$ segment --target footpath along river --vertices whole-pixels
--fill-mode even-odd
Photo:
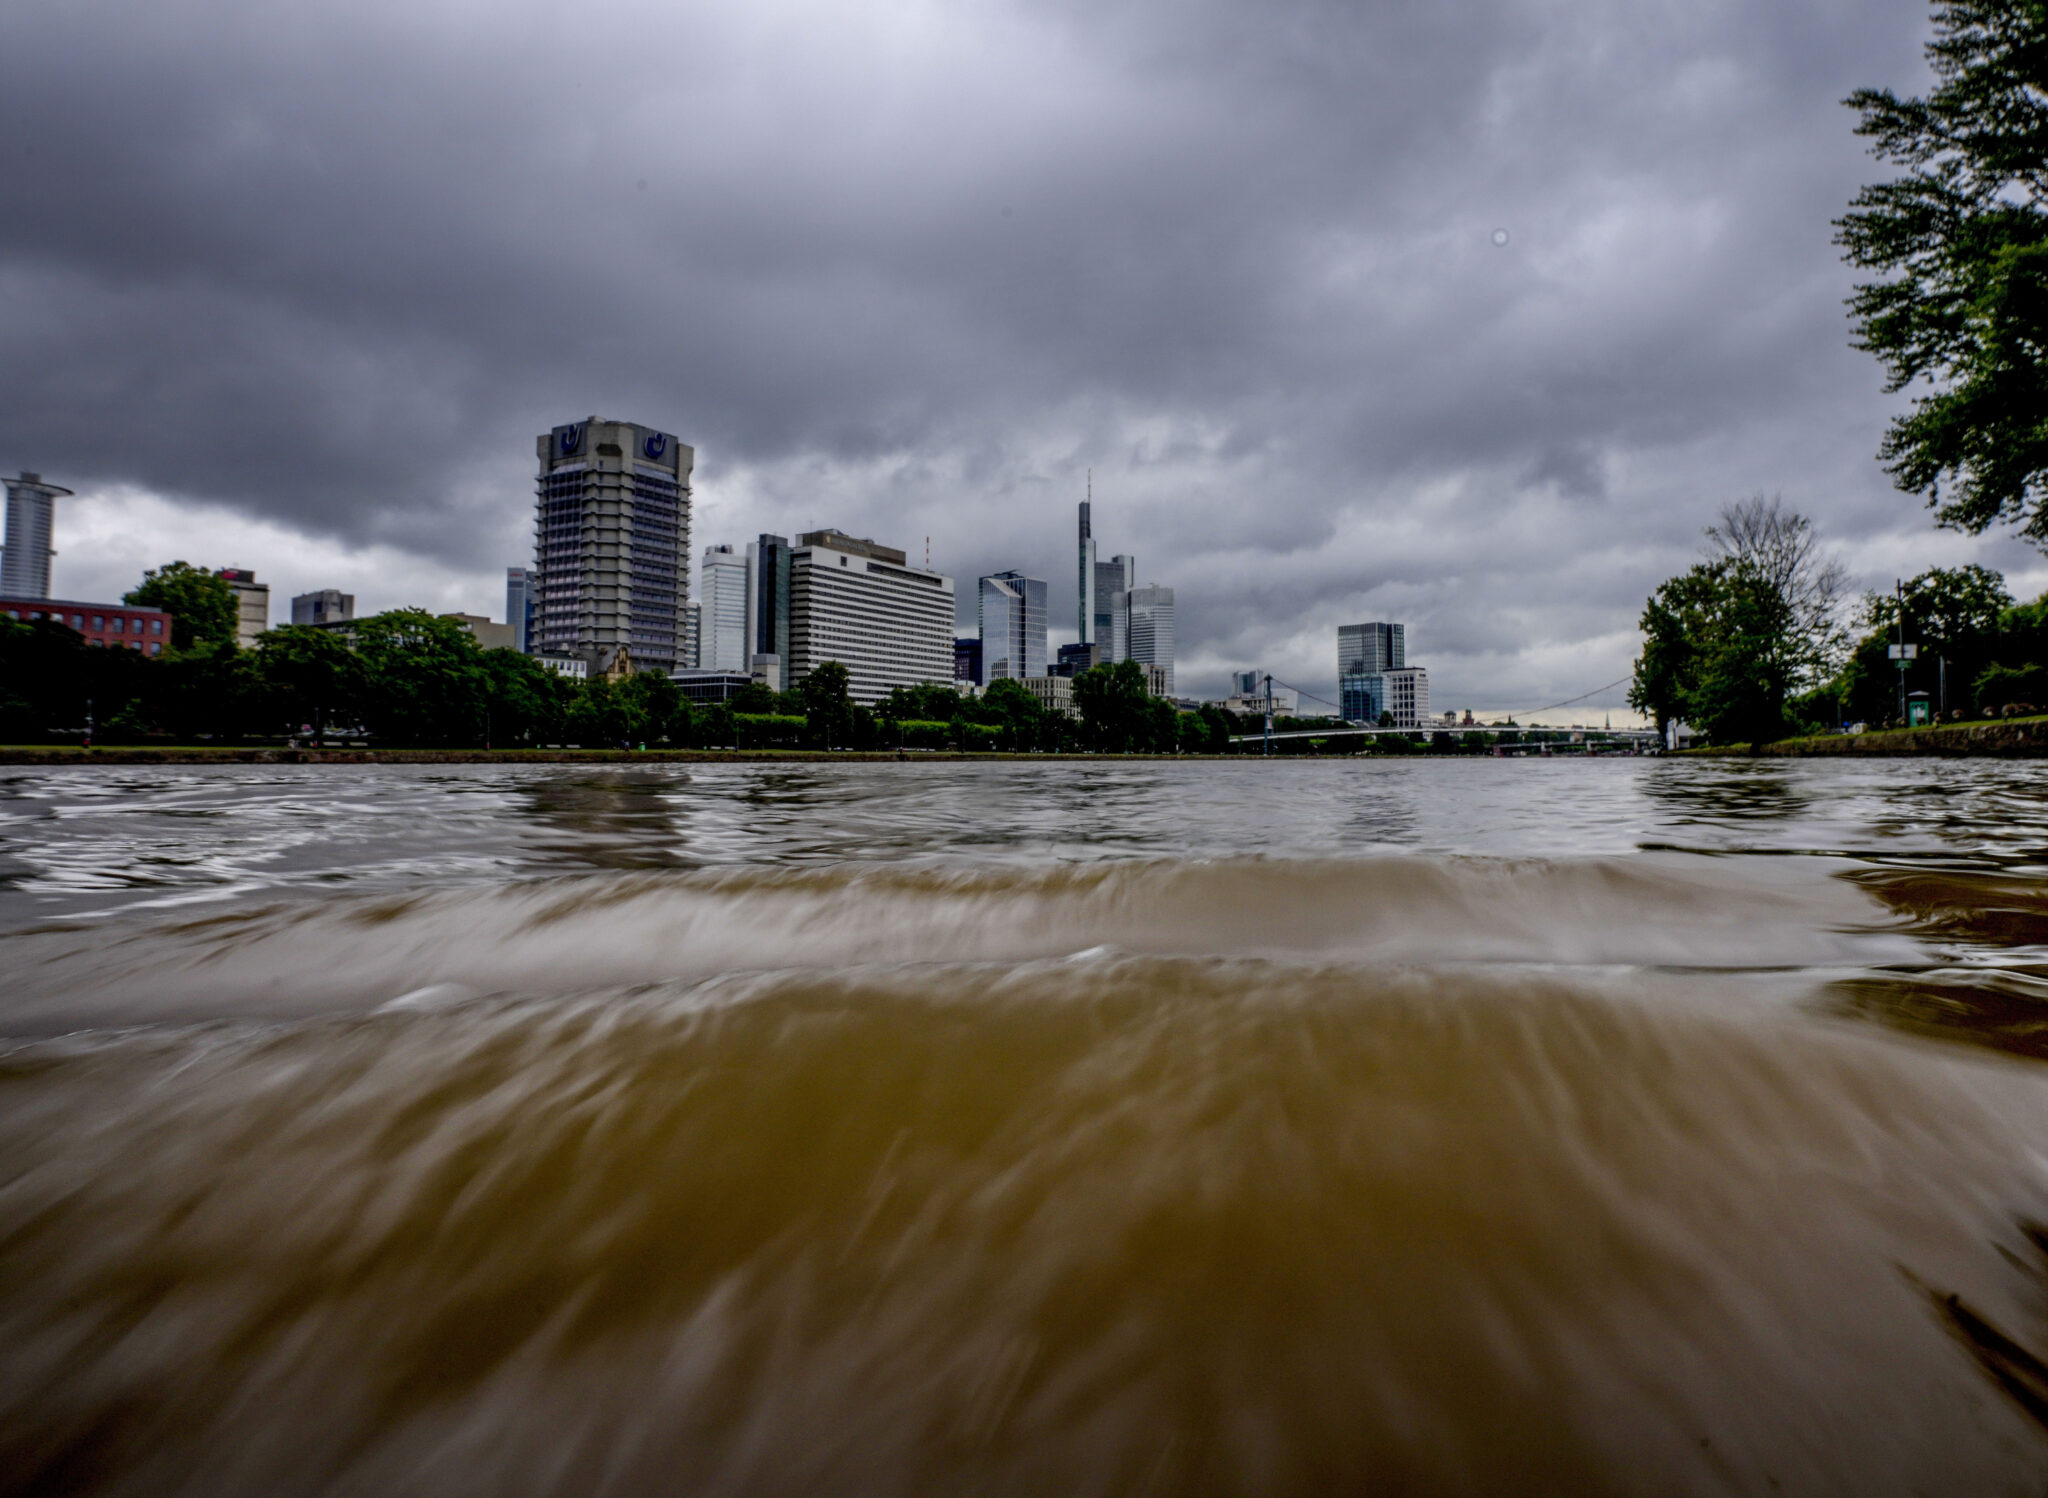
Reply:
[[[2048,774],[2048,765],[1991,761],[1484,761],[0,769],[0,1494],[204,1495],[2041,1493],[2048,1477]]]

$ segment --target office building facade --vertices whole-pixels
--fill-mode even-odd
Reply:
[[[127,649],[151,656],[160,655],[171,642],[173,615],[163,611],[134,605],[97,603],[41,598],[18,598],[0,594],[0,616],[25,622],[45,620],[64,625],[82,635],[89,646]]]
[[[688,602],[693,448],[657,428],[593,417],[554,428],[536,439],[538,461],[534,623],[528,648],[537,655],[580,658],[597,670],[615,669],[621,654],[638,668],[674,670],[684,643],[683,611]]]
[[[252,647],[259,636],[269,628],[269,585],[258,582],[253,571],[239,568],[224,568],[216,574],[227,582],[236,594],[238,611],[237,644],[244,648]]]
[[[45,482],[39,474],[25,471],[16,478],[6,480],[6,508],[4,541],[0,541],[0,595],[15,600],[48,598],[51,590],[51,562],[54,555],[54,499],[71,495],[73,491]]]
[[[1391,713],[1396,728],[1411,729],[1427,726],[1430,715],[1428,679],[1426,669],[1419,667],[1399,667],[1383,673],[1386,686],[1386,712]]]
[[[1049,673],[1063,677],[1071,678],[1102,663],[1106,657],[1102,646],[1092,643],[1075,643],[1058,646],[1055,659],[1049,666]]]
[[[505,622],[512,628],[515,642],[513,648],[526,653],[530,648],[534,595],[534,570],[526,567],[508,567],[506,578],[506,605]]]
[[[1174,591],[1171,587],[1149,586],[1131,588],[1123,596],[1124,659],[1133,660],[1142,666],[1159,668],[1164,686],[1154,694],[1168,697],[1174,690],[1175,625],[1174,620]]]
[[[701,605],[698,670],[744,673],[748,670],[750,605],[748,558],[730,545],[714,545],[705,551],[702,562],[700,598]]]
[[[784,689],[800,686],[812,670],[831,660],[848,669],[852,699],[870,705],[884,700],[893,687],[953,681],[954,579],[908,563],[904,552],[830,529],[800,535],[791,553],[790,642]]]
[[[977,637],[956,637],[954,641],[954,681],[983,685],[982,652],[982,641]]]
[[[978,605],[984,681],[1006,678],[1022,680],[1046,675],[1046,583],[1013,570],[980,578]]]
[[[1404,625],[1398,623],[1374,622],[1340,626],[1338,630],[1338,675],[1385,672],[1405,666]]]
[[[354,619],[354,597],[335,589],[324,589],[293,596],[291,603],[291,624],[303,626],[318,626]]]
[[[1079,718],[1079,713],[1073,699],[1073,681],[1069,678],[1055,675],[1030,678],[1020,683],[1034,698],[1041,708],[1049,712],[1057,712],[1071,718]]]
[[[1113,662],[1128,658],[1126,627],[1128,621],[1126,593],[1136,585],[1135,558],[1127,554],[1118,554],[1106,563],[1094,563],[1094,592],[1092,598],[1093,626],[1089,641],[1103,648],[1105,661]]]

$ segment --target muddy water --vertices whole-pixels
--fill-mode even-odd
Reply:
[[[1414,764],[372,769],[0,772],[0,1492],[101,1494],[2028,1493],[2048,1483],[2048,1053],[2048,774],[2029,766],[1491,762]]]

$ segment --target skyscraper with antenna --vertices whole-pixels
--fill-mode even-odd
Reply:
[[[1078,542],[1078,642],[1083,645],[1095,643],[1094,626],[1096,610],[1096,549],[1092,531],[1092,468],[1088,471],[1086,497],[1079,507]]]

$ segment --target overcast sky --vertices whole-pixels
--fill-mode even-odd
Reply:
[[[1055,639],[1073,639],[1075,505],[1093,468],[1098,543],[1178,592],[1181,689],[1220,694],[1227,670],[1254,666],[1332,696],[1339,623],[1399,619],[1439,707],[1533,708],[1627,675],[1645,593],[1691,561],[1718,506],[1760,490],[1812,515],[1862,585],[1969,559],[2001,567],[2026,597],[2048,585],[2039,555],[2013,541],[1939,533],[1872,456],[1891,411],[1875,361],[1850,349],[1831,220],[1875,173],[1840,99],[1858,85],[1925,86],[1926,0],[1119,0],[527,4],[525,0],[245,4],[245,0],[18,0],[0,22],[0,467],[34,469],[81,492],[59,514],[56,592],[110,599],[164,559],[254,568],[274,595],[339,585],[366,611],[405,604],[503,614],[502,571],[531,557],[533,435],[593,412],[671,429],[697,447],[695,546],[829,525],[898,545],[956,575],[969,629],[975,576],[1013,565],[1049,579]]]

